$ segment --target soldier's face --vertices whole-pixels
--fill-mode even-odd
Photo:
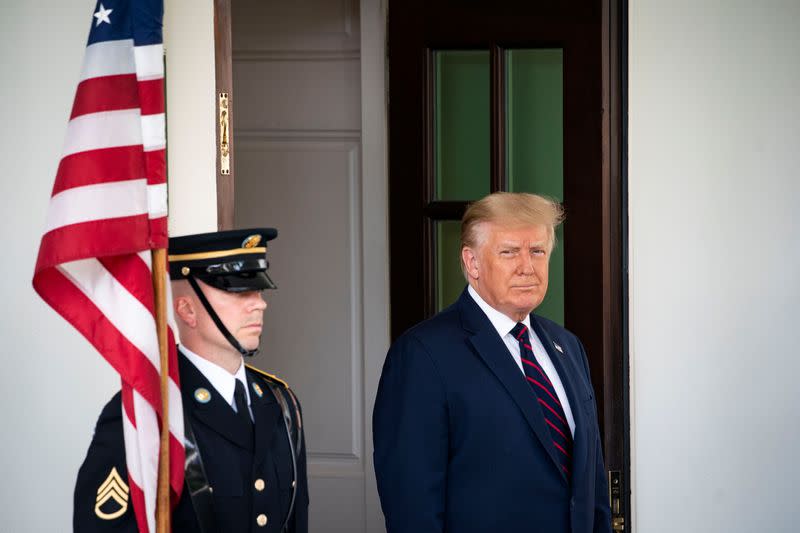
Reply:
[[[263,313],[267,306],[260,291],[251,291],[239,293],[234,293],[223,291],[202,283],[202,289],[212,307],[228,330],[246,350],[252,350],[258,348],[263,325]],[[200,304],[201,315],[199,327],[208,342],[225,349],[233,349]]]

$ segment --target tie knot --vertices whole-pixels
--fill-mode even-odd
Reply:
[[[235,385],[234,396],[235,402],[237,405],[237,409],[241,405],[246,405],[246,397],[244,385],[241,380],[235,378]]]
[[[521,340],[527,336],[527,329],[526,325],[520,322],[521,323],[517,323],[511,331],[511,333],[517,340]]]

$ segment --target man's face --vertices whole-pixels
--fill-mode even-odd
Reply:
[[[224,325],[246,350],[252,350],[258,348],[263,324],[263,313],[267,306],[260,291],[253,291],[234,293],[221,290],[200,282],[204,294]],[[233,348],[214,323],[199,301],[196,302],[200,312],[198,318],[198,333],[209,343],[222,349],[229,350]]]
[[[548,284],[548,271],[550,251],[548,230],[546,226],[541,225],[510,227],[487,222],[478,230],[482,233],[476,250],[465,248],[462,252],[462,259],[466,261],[467,271],[471,283],[480,296],[491,306],[516,321],[520,321],[541,303],[545,296]]]

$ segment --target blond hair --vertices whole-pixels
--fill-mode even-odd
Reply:
[[[479,228],[484,223],[494,223],[509,227],[532,226],[538,225],[545,226],[548,232],[548,252],[552,251],[556,243],[555,229],[564,219],[564,212],[560,203],[553,199],[539,195],[527,193],[495,192],[469,205],[462,219],[461,228],[461,249],[468,247],[476,250],[485,234]],[[464,268],[463,261],[461,265],[463,272]]]

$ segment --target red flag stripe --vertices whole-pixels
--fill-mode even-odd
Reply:
[[[147,248],[149,244],[148,230],[150,223],[146,214],[137,216],[100,220],[71,225],[52,230],[43,236],[36,267],[36,274],[50,267],[88,257],[99,257],[132,253]]]
[[[138,300],[150,313],[154,320],[155,317],[154,304],[154,297],[152,287],[152,273],[148,264],[138,255],[132,256],[112,256],[105,258],[101,258],[100,262],[106,269],[120,284],[124,285],[126,290]]]
[[[150,219],[150,234],[149,247],[153,249],[166,249],[168,246],[168,221],[166,216],[153,219]]]
[[[142,158],[143,150],[141,145],[116,147],[80,152],[63,157],[59,165],[52,194],[55,195],[64,190],[76,187],[96,184],[145,178],[145,166]]]
[[[169,376],[175,384],[177,388],[177,395],[180,396],[180,389],[177,385],[179,384],[179,372],[176,343],[171,326],[167,332],[168,336],[169,358]],[[184,425],[180,424],[179,428],[182,429]],[[182,413],[181,418],[182,420]]]
[[[163,149],[144,152],[144,159],[148,184],[155,184],[166,183],[166,150]]]
[[[36,275],[34,285],[41,297],[78,330],[109,362],[115,370],[123,376],[130,376],[131,384],[149,401],[160,408],[160,376],[146,357],[121,334],[91,300],[63,274],[58,269],[49,269]],[[131,371],[136,371],[136,375],[131,376]],[[47,286],[47,290],[39,290]]]
[[[111,76],[97,77],[84,80],[78,85],[70,119],[83,115],[96,112],[138,108],[139,98],[137,92],[138,84],[135,74],[122,74]]]
[[[163,113],[165,112],[165,103],[163,85],[163,78],[138,81],[138,90],[141,107],[141,112],[143,116]]]
[[[184,449],[183,442],[179,441],[173,433],[170,433],[170,440],[169,444],[170,450],[170,476],[172,496],[172,508],[177,505],[180,494],[182,490],[184,470]],[[170,409],[176,408],[170,405]]]

